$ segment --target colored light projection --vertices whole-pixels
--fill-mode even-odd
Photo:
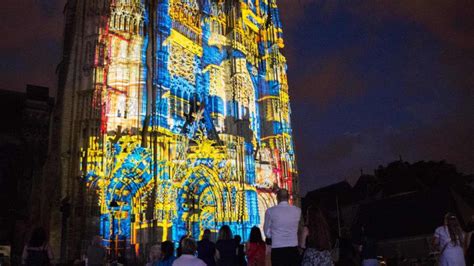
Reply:
[[[110,2],[110,10],[100,23],[98,44],[86,46],[86,55],[93,61],[94,97],[91,103],[100,117],[98,133],[90,135],[88,142],[82,150],[81,168],[85,174],[89,190],[96,193],[101,214],[101,232],[106,239],[126,239],[127,243],[140,244],[151,241],[150,237],[160,240],[173,239],[189,234],[197,238],[206,227],[215,231],[226,223],[235,233],[247,238],[252,226],[262,224],[265,210],[276,203],[272,190],[276,186],[292,190],[296,173],[295,160],[290,123],[290,112],[285,57],[279,52],[283,45],[282,32],[276,0],[162,0],[158,1],[116,0]]]

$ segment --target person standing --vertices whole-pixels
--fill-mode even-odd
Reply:
[[[262,238],[261,232],[259,228],[257,226],[253,226],[251,230],[249,240],[246,247],[246,251],[248,263],[249,266],[265,266],[266,260],[266,245]]]
[[[220,229],[218,235],[218,241],[216,242],[216,246],[217,252],[216,250],[217,265],[222,266],[237,266],[237,256],[238,248],[235,240],[233,239],[231,230],[228,225],[223,225]]]
[[[175,260],[174,261],[172,265],[173,266],[206,266],[206,263],[200,259],[194,256],[196,252],[197,248],[197,244],[196,243],[192,238],[188,237],[187,237],[181,240],[181,251],[182,253],[180,257]]]
[[[103,248],[102,242],[102,238],[99,236],[94,236],[90,245],[87,250],[87,265],[92,266],[94,266],[105,265],[106,257],[106,250],[104,246]]]
[[[465,266],[464,250],[465,246],[465,235],[459,224],[457,217],[451,213],[446,213],[444,220],[444,225],[437,228],[435,232],[433,241],[435,246],[439,248],[440,254],[439,266],[449,266],[453,265],[460,266]]]
[[[294,266],[299,265],[298,242],[298,230],[301,213],[301,209],[295,206],[289,205],[289,194],[286,189],[282,189],[277,192],[277,197],[278,205],[277,205],[266,210],[264,222],[264,232],[266,237],[271,239],[271,260],[273,266]]]
[[[465,239],[466,247],[466,253],[465,251],[466,257],[466,265],[470,266],[474,265],[474,215],[471,216],[471,221],[469,222],[468,227],[469,232],[466,235],[466,241]]]
[[[247,263],[245,259],[244,245],[242,244],[241,243],[242,239],[240,235],[235,235],[234,238],[235,241],[237,246],[237,265],[240,266],[247,266]]]
[[[53,258],[53,254],[51,249],[48,243],[48,238],[46,232],[42,227],[38,227],[33,230],[31,237],[27,245],[26,244],[23,250],[22,259],[23,264],[27,266],[43,266],[50,265]]]
[[[178,245],[177,252],[177,257],[180,257],[182,253],[182,249],[181,244],[184,239],[188,237],[189,236],[185,235],[181,237]]]
[[[205,262],[208,266],[215,266],[216,264],[215,259],[215,255],[216,251],[215,244],[210,240],[211,236],[211,232],[209,229],[205,229],[202,237],[201,241],[198,242],[197,246],[198,258],[199,258]]]
[[[354,246],[352,242],[351,234],[349,230],[346,228],[342,228],[341,233],[341,235],[339,239],[339,259],[336,264],[338,266],[355,266],[358,264],[356,258],[356,254]]]
[[[379,264],[377,257],[377,243],[374,232],[373,231],[373,227],[371,226],[366,226],[368,225],[361,227],[361,234],[362,232],[360,247],[359,245],[360,255],[362,259],[362,266],[378,266]]]
[[[302,266],[311,266],[315,265],[322,266],[330,266],[334,265],[332,259],[330,250],[331,248],[331,240],[330,229],[326,219],[320,209],[311,205],[307,210],[306,221],[305,225],[302,231],[301,242],[300,247],[305,250],[304,252]]]
[[[164,241],[161,245],[161,257],[158,262],[153,265],[156,266],[172,266],[176,258],[174,255],[174,247],[173,242],[169,241]]]

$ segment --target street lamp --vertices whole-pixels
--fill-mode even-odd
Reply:
[[[119,207],[118,203],[114,199],[110,202],[109,207],[111,209],[112,221],[112,226],[111,224],[112,229],[111,240],[111,245],[112,257],[114,260],[116,256],[116,252],[115,233],[115,209]]]

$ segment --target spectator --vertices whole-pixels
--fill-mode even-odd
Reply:
[[[24,248],[22,256],[23,264],[27,266],[36,266],[49,265],[53,259],[53,255],[50,247],[48,243],[48,238],[46,232],[43,228],[39,227],[34,230],[28,243]]]
[[[465,240],[466,246],[466,265],[470,265],[468,266],[474,265],[474,219],[474,215],[472,215],[471,218],[471,220],[468,225],[468,229],[469,233],[466,234],[466,242]]]
[[[232,237],[232,233],[228,225],[225,225],[220,228],[218,235],[218,240],[216,244],[216,250],[217,265],[222,266],[237,266],[237,251],[238,247],[235,241]]]
[[[192,238],[187,237],[183,239],[182,240],[180,244],[181,244],[182,255],[173,262],[172,266],[206,266],[206,263],[200,259],[194,256],[196,252],[197,248],[197,244],[196,243]]]
[[[215,257],[216,250],[215,245],[210,239],[211,235],[211,231],[209,229],[205,229],[202,237],[201,241],[199,241],[197,246],[198,258],[199,258],[205,262],[208,266],[216,266]]]
[[[253,227],[252,227],[248,243],[246,249],[248,264],[250,266],[265,266],[266,260],[265,261],[266,255],[265,253],[266,249],[266,245],[262,238],[261,232],[259,228],[255,226]]]
[[[304,251],[302,266],[311,266],[315,265],[322,266],[332,266],[333,264],[330,249],[331,251],[331,238],[329,225],[322,212],[319,208],[312,206],[307,209],[306,222],[302,231],[301,242],[301,247]]]
[[[166,241],[162,243],[161,248],[161,257],[158,263],[157,263],[153,266],[172,266],[176,258],[174,255],[174,246],[173,242],[170,241]]]
[[[435,230],[434,239],[434,245],[439,248],[440,254],[439,266],[449,266],[451,265],[462,266],[466,265],[464,257],[465,235],[460,226],[457,217],[451,213],[446,213],[444,221],[444,225],[439,227]]]
[[[177,257],[180,257],[182,253],[182,248],[181,246],[182,240],[188,237],[189,236],[185,235],[181,237],[178,245],[177,252]]]
[[[102,238],[99,236],[94,236],[91,243],[87,250],[87,265],[92,266],[94,266],[105,265],[106,257],[106,251],[105,247],[102,246]]]
[[[336,264],[336,265],[341,266],[354,266],[358,264],[356,258],[356,254],[351,238],[351,234],[347,228],[342,228],[341,233],[341,235],[339,241],[339,249],[340,251],[339,260]]]
[[[235,241],[237,246],[237,265],[242,266],[246,266],[247,264],[246,260],[245,259],[244,247],[241,243],[242,239],[240,235],[235,235],[234,238]]]
[[[361,227],[361,240],[359,248],[362,261],[362,266],[377,266],[379,265],[377,257],[377,243],[374,232],[373,231],[371,226],[366,225]]]
[[[288,203],[289,197],[288,191],[286,189],[282,189],[277,192],[277,197],[278,205],[275,206],[266,210],[265,214],[264,231],[266,237],[271,239],[271,257],[272,265],[277,266],[288,266],[299,265],[298,240],[298,230],[301,213],[301,209]]]

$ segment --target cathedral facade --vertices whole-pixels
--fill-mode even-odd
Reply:
[[[63,218],[62,246],[95,233],[101,234],[109,245],[118,249],[133,246],[137,248],[155,241],[177,240],[185,234],[198,238],[205,228],[215,232],[224,224],[229,225],[234,233],[247,238],[252,226],[262,226],[265,209],[277,203],[273,192],[277,188],[288,188],[294,202],[298,199],[297,174],[290,118],[290,110],[285,58],[280,51],[284,45],[276,0],[69,0],[66,6],[65,55],[59,69],[59,92],[62,102],[59,148],[61,168],[61,197],[70,209],[67,222]]]

